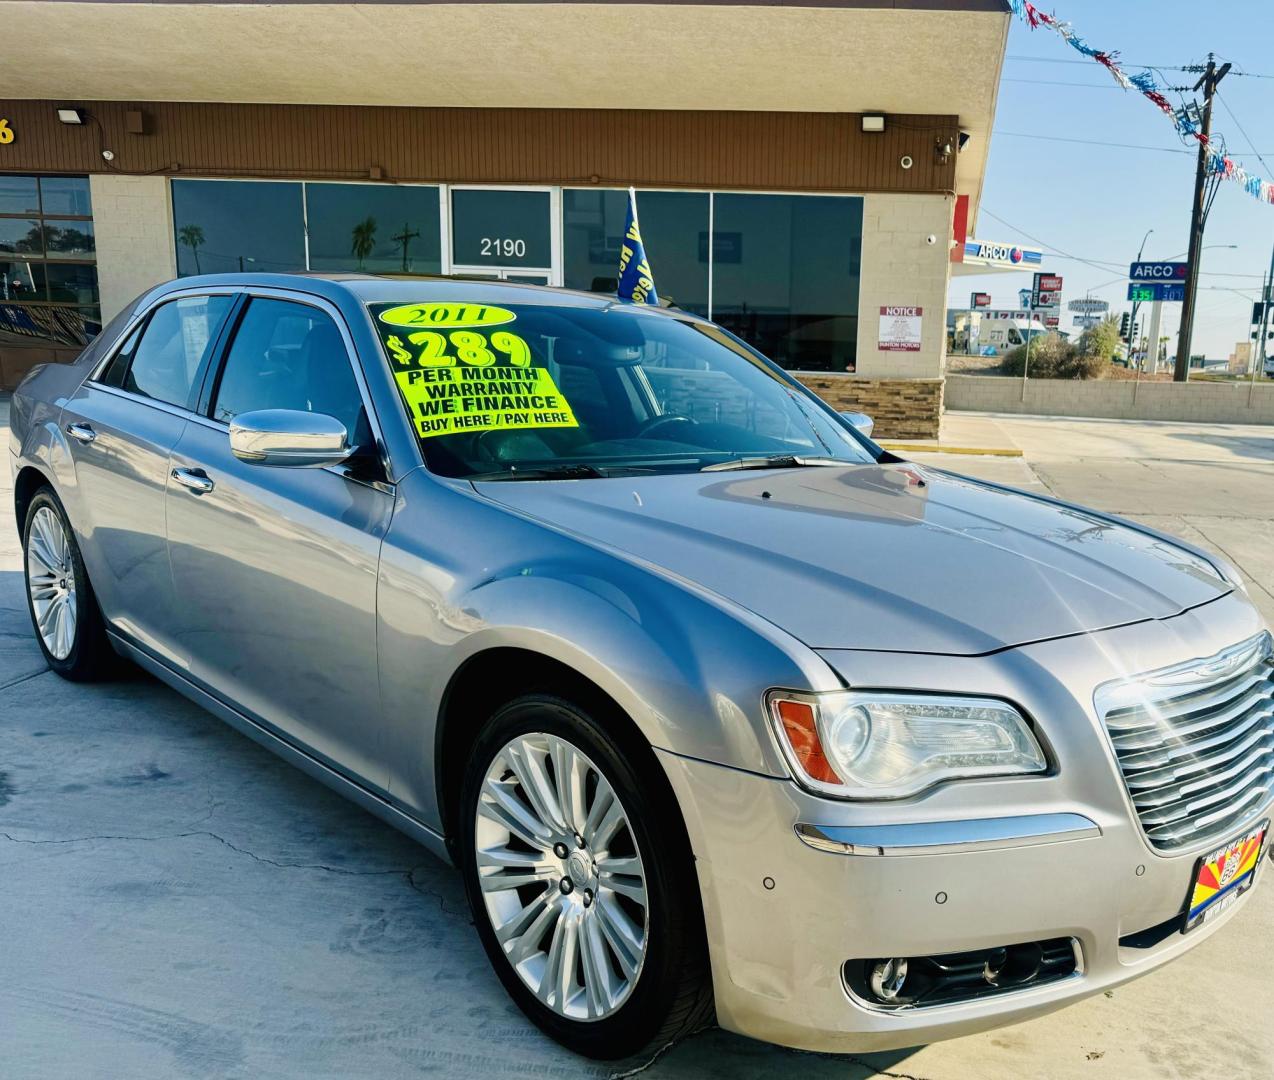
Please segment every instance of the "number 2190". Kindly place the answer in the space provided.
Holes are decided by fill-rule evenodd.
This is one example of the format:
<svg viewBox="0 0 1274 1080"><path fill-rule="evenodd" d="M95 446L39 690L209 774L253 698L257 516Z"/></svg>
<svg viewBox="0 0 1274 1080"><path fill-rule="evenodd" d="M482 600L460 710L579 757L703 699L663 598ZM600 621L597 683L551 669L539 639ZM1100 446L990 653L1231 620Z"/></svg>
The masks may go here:
<svg viewBox="0 0 1274 1080"><path fill-rule="evenodd" d="M510 257L522 258L526 256L527 249L526 240L519 238L495 238L483 237L480 241L480 251L483 256Z"/></svg>

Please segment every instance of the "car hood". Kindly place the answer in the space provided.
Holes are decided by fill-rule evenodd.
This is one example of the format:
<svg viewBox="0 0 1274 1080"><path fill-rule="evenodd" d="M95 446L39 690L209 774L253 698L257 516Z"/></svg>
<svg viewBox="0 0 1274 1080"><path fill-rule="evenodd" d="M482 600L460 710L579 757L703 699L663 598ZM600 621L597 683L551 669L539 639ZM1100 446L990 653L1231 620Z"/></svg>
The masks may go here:
<svg viewBox="0 0 1274 1080"><path fill-rule="evenodd" d="M973 655L1028 642L1173 615L1231 591L1210 564L1186 549L1096 515L906 463L559 481L488 482L475 485L482 495L571 533L610 546L712 590L782 628L811 647Z"/></svg>

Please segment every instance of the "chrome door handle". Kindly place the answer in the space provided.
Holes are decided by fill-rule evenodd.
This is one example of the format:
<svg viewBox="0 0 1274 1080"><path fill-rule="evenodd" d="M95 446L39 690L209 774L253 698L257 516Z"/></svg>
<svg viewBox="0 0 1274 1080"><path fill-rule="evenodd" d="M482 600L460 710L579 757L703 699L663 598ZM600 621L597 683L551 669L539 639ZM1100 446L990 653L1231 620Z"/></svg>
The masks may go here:
<svg viewBox="0 0 1274 1080"><path fill-rule="evenodd" d="M170 474L175 481L198 495L209 493L214 489L215 484L202 470L196 469L174 468Z"/></svg>
<svg viewBox="0 0 1274 1080"><path fill-rule="evenodd" d="M71 423L66 426L65 430L68 435L80 442L84 444L92 443L97 438L97 434L89 424L85 423Z"/></svg>

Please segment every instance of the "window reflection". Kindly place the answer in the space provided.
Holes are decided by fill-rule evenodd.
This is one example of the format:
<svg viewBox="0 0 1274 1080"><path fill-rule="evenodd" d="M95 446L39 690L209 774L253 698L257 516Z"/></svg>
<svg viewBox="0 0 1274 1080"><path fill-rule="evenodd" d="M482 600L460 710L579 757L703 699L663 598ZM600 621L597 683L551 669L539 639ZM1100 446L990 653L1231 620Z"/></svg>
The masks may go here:
<svg viewBox="0 0 1274 1080"><path fill-rule="evenodd" d="M701 248L700 237L706 237L709 223L709 195L702 192L638 191L636 200L643 241L652 264L659 297L685 310L706 316L708 312L708 265L706 248ZM626 218L628 192L620 190L569 189L562 192L564 281L566 287L601 293L615 293L620 244Z"/></svg>
<svg viewBox="0 0 1274 1080"><path fill-rule="evenodd" d="M267 182L172 180L172 191L178 275L251 271L270 272L305 270L305 241L301 183Z"/></svg>
<svg viewBox="0 0 1274 1080"><path fill-rule="evenodd" d="M0 215L7 214L27 215L39 213L39 198L37 177L31 176L0 175Z"/></svg>
<svg viewBox="0 0 1274 1080"><path fill-rule="evenodd" d="M441 268L439 189L432 187L310 183L306 185L306 207L309 230L310 270L351 270L379 273L438 274Z"/></svg>
<svg viewBox="0 0 1274 1080"><path fill-rule="evenodd" d="M94 233L88 177L0 176L0 346L35 344L81 347L100 331Z"/></svg>
<svg viewBox="0 0 1274 1080"><path fill-rule="evenodd" d="M715 244L712 318L788 369L819 371L855 371L859 272L862 228L862 200L854 197L779 195L717 194L714 206Z"/></svg>

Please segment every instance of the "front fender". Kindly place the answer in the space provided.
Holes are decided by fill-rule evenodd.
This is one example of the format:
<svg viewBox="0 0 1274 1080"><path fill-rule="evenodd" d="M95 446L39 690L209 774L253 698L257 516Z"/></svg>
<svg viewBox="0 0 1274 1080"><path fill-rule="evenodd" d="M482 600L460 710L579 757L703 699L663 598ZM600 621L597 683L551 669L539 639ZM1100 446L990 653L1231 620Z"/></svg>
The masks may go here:
<svg viewBox="0 0 1274 1080"><path fill-rule="evenodd" d="M382 555L378 597L382 703L393 796L436 828L441 821L434 765L436 725L451 678L470 660L494 648L516 648L538 653L566 666L596 684L621 706L653 747L770 776L786 775L762 711L763 692L776 685L823 689L841 685L824 660L785 633L725 599L530 520L422 472L406 477Z"/></svg>

